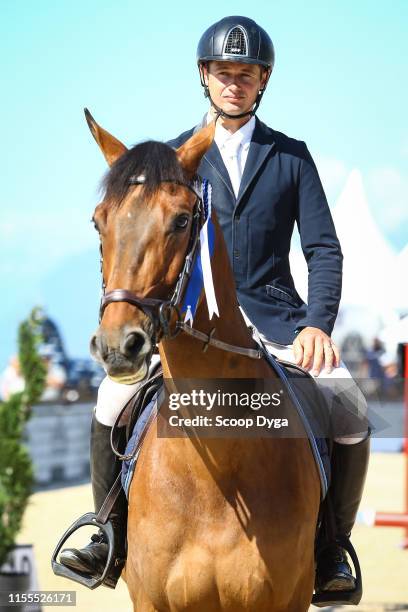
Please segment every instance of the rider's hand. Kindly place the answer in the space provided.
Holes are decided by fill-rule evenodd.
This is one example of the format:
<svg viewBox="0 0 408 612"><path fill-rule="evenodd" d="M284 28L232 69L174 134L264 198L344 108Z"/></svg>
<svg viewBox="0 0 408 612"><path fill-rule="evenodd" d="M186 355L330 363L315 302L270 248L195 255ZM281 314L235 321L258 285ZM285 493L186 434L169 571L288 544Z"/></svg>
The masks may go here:
<svg viewBox="0 0 408 612"><path fill-rule="evenodd" d="M334 367L338 367L340 362L340 353L338 348L327 334L318 328L314 327L306 327L299 332L293 343L293 347L296 364L301 366L306 369L311 371L312 376L318 376L322 367L330 374Z"/></svg>

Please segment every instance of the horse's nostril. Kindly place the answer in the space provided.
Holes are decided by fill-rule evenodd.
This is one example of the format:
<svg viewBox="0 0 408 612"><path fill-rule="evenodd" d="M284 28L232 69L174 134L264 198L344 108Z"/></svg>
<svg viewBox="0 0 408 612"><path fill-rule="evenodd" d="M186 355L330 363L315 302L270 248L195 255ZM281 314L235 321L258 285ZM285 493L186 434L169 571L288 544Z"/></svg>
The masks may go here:
<svg viewBox="0 0 408 612"><path fill-rule="evenodd" d="M141 333L137 332L131 332L126 338L124 345L124 352L126 356L131 357L136 357L139 353L143 346L145 342L145 338Z"/></svg>
<svg viewBox="0 0 408 612"><path fill-rule="evenodd" d="M107 354L107 346L104 337L101 333L97 332L90 338L90 350L91 354L95 359L99 360L105 358Z"/></svg>
<svg viewBox="0 0 408 612"><path fill-rule="evenodd" d="M92 355L96 357L98 354L99 353L98 340L97 334L94 334L91 339L90 342L90 351Z"/></svg>

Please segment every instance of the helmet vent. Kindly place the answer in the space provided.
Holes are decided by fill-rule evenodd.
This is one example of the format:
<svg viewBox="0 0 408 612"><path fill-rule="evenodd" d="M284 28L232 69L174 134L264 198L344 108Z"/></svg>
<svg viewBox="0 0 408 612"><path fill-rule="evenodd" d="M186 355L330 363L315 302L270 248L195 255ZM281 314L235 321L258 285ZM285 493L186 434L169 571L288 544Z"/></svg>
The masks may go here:
<svg viewBox="0 0 408 612"><path fill-rule="evenodd" d="M237 27L232 28L227 35L226 40L224 47L224 54L248 56L248 43L246 33L244 29L239 26L235 26Z"/></svg>

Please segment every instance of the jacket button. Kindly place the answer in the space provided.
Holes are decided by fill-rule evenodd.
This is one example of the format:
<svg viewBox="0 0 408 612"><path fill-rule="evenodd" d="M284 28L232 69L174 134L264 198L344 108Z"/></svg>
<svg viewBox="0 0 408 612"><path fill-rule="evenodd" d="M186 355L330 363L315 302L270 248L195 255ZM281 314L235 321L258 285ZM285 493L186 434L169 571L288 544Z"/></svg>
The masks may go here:
<svg viewBox="0 0 408 612"><path fill-rule="evenodd" d="M240 257L240 253L239 250L234 250L234 258L238 259Z"/></svg>

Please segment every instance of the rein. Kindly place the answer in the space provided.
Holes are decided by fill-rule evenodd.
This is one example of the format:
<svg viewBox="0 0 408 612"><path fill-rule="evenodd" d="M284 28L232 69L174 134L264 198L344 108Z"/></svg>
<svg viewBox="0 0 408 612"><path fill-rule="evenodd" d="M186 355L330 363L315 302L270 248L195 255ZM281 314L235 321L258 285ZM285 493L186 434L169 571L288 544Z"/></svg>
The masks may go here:
<svg viewBox="0 0 408 612"><path fill-rule="evenodd" d="M116 289L106 292L106 287L103 275L103 258L102 245L100 249L102 280L102 294L99 312L99 322L101 322L105 309L109 304L117 302L126 302L143 311L150 319L152 323L154 336L151 344L157 344L158 337L174 338L181 331L196 339L204 342L203 353L207 350L209 345L219 349L243 355L255 359L260 359L264 356L261 350L251 349L235 346L214 338L215 329L214 327L208 335L191 327L181 320L180 305L183 299L191 274L197 253L201 225L205 219L205 212L202 198L193 185L174 179L166 179L161 182L174 183L185 187L194 193L196 197L193 212L192 227L187 252L182 269L178 277L172 296L166 300L154 298L143 298L126 289ZM144 175L131 177L130 184L135 185L145 184L146 180ZM177 317L175 325L175 331L170 332L170 322L173 311Z"/></svg>
<svg viewBox="0 0 408 612"><path fill-rule="evenodd" d="M212 329L208 335L198 330L194 329L187 324L181 321L177 323L177 327L192 337L205 343L202 349L203 353L207 351L209 345L222 350L239 354L255 359L262 359L264 355L262 350L244 348L229 344L220 340L213 338L213 334L215 333L215 328Z"/></svg>

